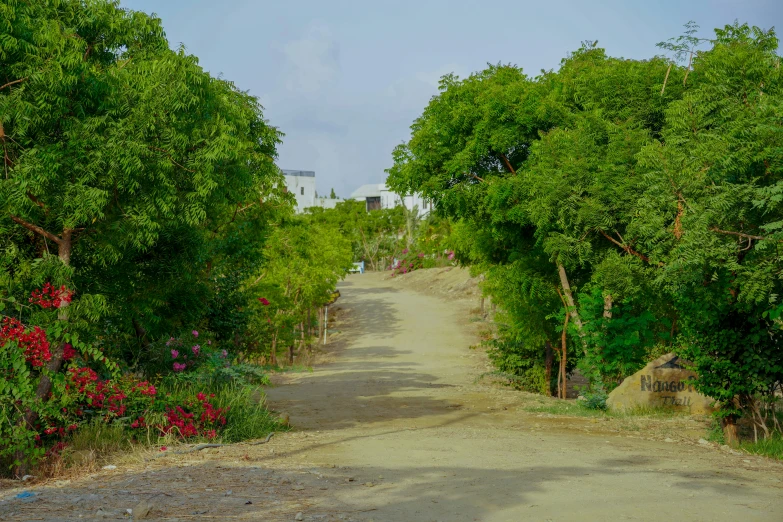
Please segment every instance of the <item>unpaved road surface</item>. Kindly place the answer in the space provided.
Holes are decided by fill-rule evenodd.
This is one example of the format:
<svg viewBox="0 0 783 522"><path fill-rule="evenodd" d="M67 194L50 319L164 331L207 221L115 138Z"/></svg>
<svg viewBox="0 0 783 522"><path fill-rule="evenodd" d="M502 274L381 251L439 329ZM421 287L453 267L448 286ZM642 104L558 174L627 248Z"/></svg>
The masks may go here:
<svg viewBox="0 0 783 522"><path fill-rule="evenodd" d="M572 520L783 521L783 467L780 463L691 443L651 441L620 430L585 429L588 419L555 420L521 409L518 393L475 382L483 366L483 355L469 348L476 341L465 302L446 300L409 291L377 274L352 275L341 287L339 332L331 363L316 366L312 373L289 374L267 393L272 408L289 414L295 431L275 436L269 444L258 446L239 445L142 463L129 463L76 480L39 486L32 502L11 498L18 490L0 492L0 518L15 520L77 520L119 517L142 501L151 507L148 519L173 520L219 519L339 521L567 521Z"/></svg>

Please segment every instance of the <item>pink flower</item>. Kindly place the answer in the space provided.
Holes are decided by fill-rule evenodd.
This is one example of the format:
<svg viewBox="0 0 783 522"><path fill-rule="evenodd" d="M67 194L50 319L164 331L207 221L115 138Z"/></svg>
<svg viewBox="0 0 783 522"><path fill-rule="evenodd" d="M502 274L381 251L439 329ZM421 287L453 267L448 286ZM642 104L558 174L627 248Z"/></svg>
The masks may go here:
<svg viewBox="0 0 783 522"><path fill-rule="evenodd" d="M448 258L449 260L453 260L455 256L455 254L452 250L450 253L449 251Z"/></svg>
<svg viewBox="0 0 783 522"><path fill-rule="evenodd" d="M165 446L161 446L160 449L160 451L167 451L167 447Z"/></svg>
<svg viewBox="0 0 783 522"><path fill-rule="evenodd" d="M185 370L186 366L186 364L182 363L183 364L178 363L174 363L173 366L173 368L175 372L179 372Z"/></svg>
<svg viewBox="0 0 783 522"><path fill-rule="evenodd" d="M206 396L203 392L199 392L197 395L197 400L201 401L202 402L206 400Z"/></svg>
<svg viewBox="0 0 783 522"><path fill-rule="evenodd" d="M262 297L257 300L263 304L261 305L266 306L270 305L270 301L264 297Z"/></svg>
<svg viewBox="0 0 783 522"><path fill-rule="evenodd" d="M193 354L197 356L199 355L200 347L201 346L197 344L192 347Z"/></svg>
<svg viewBox="0 0 783 522"><path fill-rule="evenodd" d="M226 351L225 349L223 350L222 351L221 357L226 358L228 355L227 349Z"/></svg>
<svg viewBox="0 0 783 522"><path fill-rule="evenodd" d="M207 343L207 345L211 345L211 340L208 340Z"/></svg>
<svg viewBox="0 0 783 522"><path fill-rule="evenodd" d="M197 330L193 330L192 333L193 336L197 338L199 336L199 332Z"/></svg>
<svg viewBox="0 0 783 522"><path fill-rule="evenodd" d="M179 353L177 350L172 349L171 351L171 355L173 359L176 359L178 357Z"/></svg>

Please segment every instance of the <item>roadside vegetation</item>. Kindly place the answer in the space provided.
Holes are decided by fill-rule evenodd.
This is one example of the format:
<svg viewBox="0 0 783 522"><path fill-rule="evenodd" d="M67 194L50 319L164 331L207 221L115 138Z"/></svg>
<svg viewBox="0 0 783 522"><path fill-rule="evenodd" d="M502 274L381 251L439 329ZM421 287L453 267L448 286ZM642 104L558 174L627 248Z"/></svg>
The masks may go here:
<svg viewBox="0 0 783 522"><path fill-rule="evenodd" d="M352 263L351 243L338 229L307 216L296 216L275 160L282 134L266 120L258 101L228 81L208 75L184 49L171 50L159 19L120 8L118 2L65 0L56 2L4 1L0 7L0 140L3 158L0 199L0 473L21 476L60 469L77 460L80 449L91 448L92 460L104 452L141 445L161 446L182 441L237 441L262 437L274 430L285 429L265 407L261 387L269 382L269 372L292 364L312 343L320 328L319 311L331 300L335 285Z"/></svg>
<svg viewBox="0 0 783 522"><path fill-rule="evenodd" d="M698 389L721 405L718 415L726 442L780 447L783 349L781 345L783 209L783 132L783 86L776 33L739 23L716 29L712 38L702 38L691 22L682 36L659 44L661 54L642 61L611 57L594 42L588 42L562 60L560 67L531 77L514 65L496 64L462 79L450 74L442 78L439 91L412 126L411 140L395 149L386 185L398 193L419 193L434 202L437 214L452 221L446 248L453 249L457 260L483 276L483 291L497 307L497 334L490 341L491 357L499 370L514 377L519 387L539 393L564 397L567 376L578 369L591 383L582 393L586 403L600 409L608 391L652 359L671 351L692 362L699 375Z"/></svg>

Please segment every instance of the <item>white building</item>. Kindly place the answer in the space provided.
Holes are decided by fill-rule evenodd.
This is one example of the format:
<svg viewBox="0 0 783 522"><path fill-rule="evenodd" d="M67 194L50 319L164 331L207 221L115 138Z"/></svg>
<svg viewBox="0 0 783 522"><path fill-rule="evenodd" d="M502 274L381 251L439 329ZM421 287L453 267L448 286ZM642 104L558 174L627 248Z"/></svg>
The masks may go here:
<svg viewBox="0 0 783 522"><path fill-rule="evenodd" d="M402 197L388 189L385 184L367 184L360 187L350 195L352 200L365 201L367 210L390 209L403 204L407 209L411 210L414 206L418 207L419 215L423 217L429 214L432 209L432 203L424 199L419 194L415 194Z"/></svg>
<svg viewBox="0 0 783 522"><path fill-rule="evenodd" d="M346 201L340 198L316 197L313 206L322 208L327 209L334 209L338 203Z"/></svg>
<svg viewBox="0 0 783 522"><path fill-rule="evenodd" d="M295 196L297 204L297 213L303 212L305 208L316 206L316 190L315 171L289 170L282 169L284 176L287 190Z"/></svg>

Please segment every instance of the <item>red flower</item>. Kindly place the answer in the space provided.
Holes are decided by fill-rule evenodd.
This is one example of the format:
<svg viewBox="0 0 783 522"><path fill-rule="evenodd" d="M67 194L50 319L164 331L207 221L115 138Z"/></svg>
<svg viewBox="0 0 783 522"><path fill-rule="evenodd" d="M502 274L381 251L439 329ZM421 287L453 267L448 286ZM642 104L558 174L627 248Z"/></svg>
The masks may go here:
<svg viewBox="0 0 783 522"><path fill-rule="evenodd" d="M31 331L27 331L22 323L16 319L8 317L4 317L0 329L0 347L3 347L9 340L16 342L18 346L24 350L24 354L26 361L34 367L42 367L45 363L51 359L50 346L46 338L46 334L40 327L36 326Z"/></svg>
<svg viewBox="0 0 783 522"><path fill-rule="evenodd" d="M64 345L63 360L67 361L73 359L77 354L76 349L75 351L70 343L67 343Z"/></svg>
<svg viewBox="0 0 783 522"><path fill-rule="evenodd" d="M71 303L73 292L69 290L63 284L59 289L55 289L51 283L47 282L42 289L33 291L29 300L29 302L37 304L43 308L59 308L65 304Z"/></svg>
<svg viewBox="0 0 783 522"><path fill-rule="evenodd" d="M258 298L259 299L257 300L261 302L263 306L267 306L270 305L270 301L264 297Z"/></svg>

